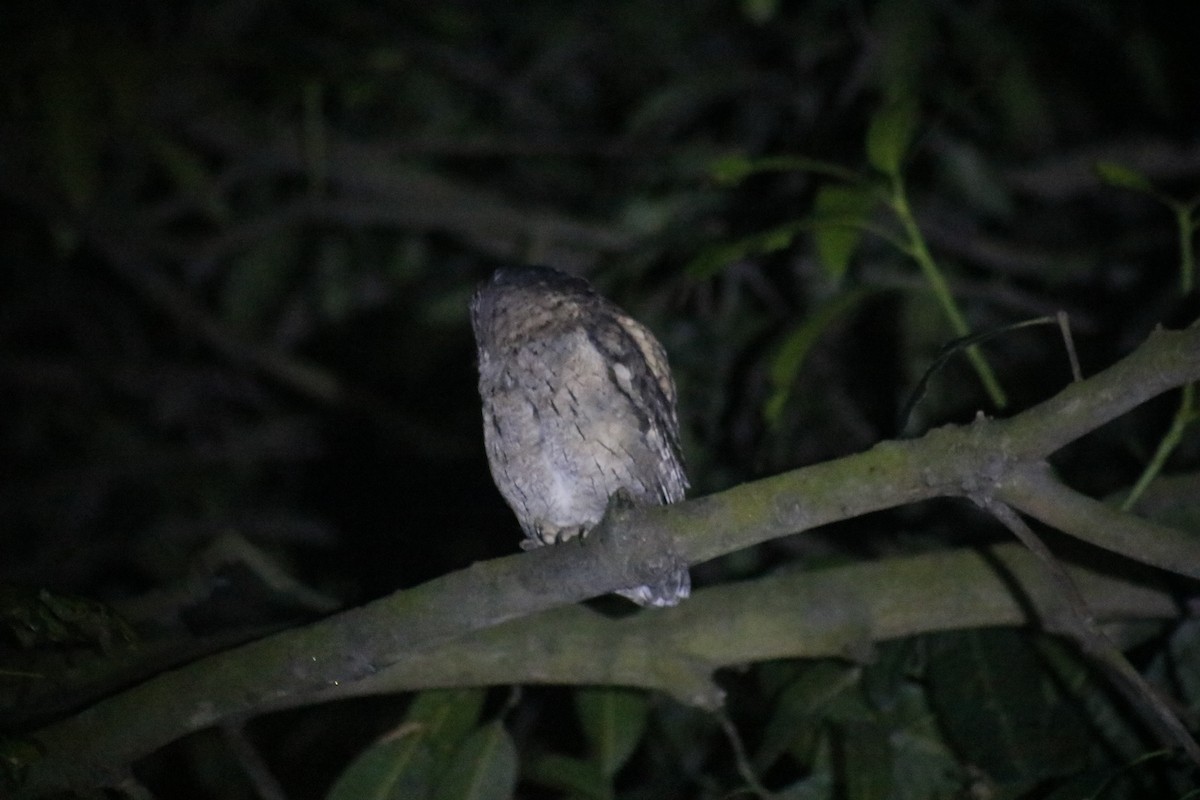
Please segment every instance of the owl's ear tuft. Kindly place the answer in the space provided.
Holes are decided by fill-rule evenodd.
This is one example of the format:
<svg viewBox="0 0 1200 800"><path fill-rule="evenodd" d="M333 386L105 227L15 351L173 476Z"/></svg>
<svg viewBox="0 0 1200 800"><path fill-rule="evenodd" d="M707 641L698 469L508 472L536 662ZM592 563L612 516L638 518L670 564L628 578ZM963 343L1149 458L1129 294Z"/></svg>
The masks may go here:
<svg viewBox="0 0 1200 800"><path fill-rule="evenodd" d="M589 282L582 278L553 268L541 266L510 266L497 269L485 287L500 289L508 288L543 287L559 292L595 295L595 291Z"/></svg>

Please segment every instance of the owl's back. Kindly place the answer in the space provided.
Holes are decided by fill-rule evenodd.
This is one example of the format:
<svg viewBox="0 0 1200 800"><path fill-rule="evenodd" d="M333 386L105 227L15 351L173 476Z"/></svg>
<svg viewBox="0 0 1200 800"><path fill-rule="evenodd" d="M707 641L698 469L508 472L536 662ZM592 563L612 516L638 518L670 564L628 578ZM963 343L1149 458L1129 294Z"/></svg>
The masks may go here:
<svg viewBox="0 0 1200 800"><path fill-rule="evenodd" d="M497 487L513 509L531 545L550 544L582 534L601 521L610 498L620 490L638 504L673 503L683 498L687 484L679 449L674 387L662 347L648 330L592 290L586 282L542 267L500 271L472 300L472 319L479 351L480 388L489 461ZM630 590L625 594L648 604L672 604L687 593L686 572L662 593L649 586Z"/></svg>

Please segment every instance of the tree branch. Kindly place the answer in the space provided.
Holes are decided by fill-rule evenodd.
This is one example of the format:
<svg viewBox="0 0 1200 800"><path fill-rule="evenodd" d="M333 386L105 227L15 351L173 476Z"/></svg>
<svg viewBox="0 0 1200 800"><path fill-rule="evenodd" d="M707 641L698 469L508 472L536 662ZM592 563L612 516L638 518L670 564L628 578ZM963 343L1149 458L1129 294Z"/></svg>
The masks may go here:
<svg viewBox="0 0 1200 800"><path fill-rule="evenodd" d="M182 735L230 718L284 705L373 675L461 637L643 581L642 568L672 549L692 564L773 538L865 513L937 496L971 496L1006 485L1056 449L1166 389L1200 378L1200 327L1178 332L1158 332L1120 363L1011 419L938 429L916 441L884 442L867 452L740 486L721 493L665 508L615 510L588 538L479 564L302 628L286 631L163 674L36 733L46 755L30 766L22 798L55 788L113 783L131 761ZM765 628L763 642L773 641L809 619L824 615L835 621L837 652L845 652L847 628L864 650L872 640L923 631L932 597L954 597L956 628L988 623L961 613L961 607L980 587L949 571L954 588L938 591L926 576L897 580L895 591L915 593L920 602L894 605L899 619L883 625L871 614L873 600L834 584L808 596L794 587L766 592L752 604L767 613L753 623ZM630 626L693 625L694 640L659 631L612 668L624 676L664 674L663 686L678 682L694 689L693 702L711 703L715 695L680 674L705 675L712 669L709 647L749 625L723 595L753 590L733 584L703 592L675 611L636 615ZM1158 564L1190 575L1197 561L1193 551L1154 526L1140 527L1138 548L1159 551ZM665 668L657 662L664 635L683 644L678 668ZM737 655L742 663L791 653L747 647ZM593 657L603 645L591 639L578 645ZM539 679L526 673L503 676L503 680ZM504 636L500 628L484 635Z"/></svg>
<svg viewBox="0 0 1200 800"><path fill-rule="evenodd" d="M996 495L1014 507L1048 525L1081 540L1141 562L1200 580L1200 539L1193 534L1137 517L1077 492L1058 481L1047 464L1038 462L1010 471L998 484Z"/></svg>
<svg viewBox="0 0 1200 800"><path fill-rule="evenodd" d="M327 689L312 697L289 699L273 709L327 700L429 688L518 682L575 685L622 685L662 691L688 704L712 707L722 700L711 673L723 668L778 658L863 657L872 643L930 632L994 626L1035 625L1055 633L1068 630L1071 614L1056 586L1045 580L1034 557L1014 542L979 551L960 549L807 572L781 572L755 580L703 589L679 607L612 620L582 605L566 606L457 639L439 647L413 652L379 673L361 681ZM1116 576L1074 565L1067 570L1099 621L1176 618L1181 611L1169 592L1144 583L1146 576Z"/></svg>
<svg viewBox="0 0 1200 800"><path fill-rule="evenodd" d="M466 635L438 646L404 652L389 666L358 681L339 682L311 693L284 693L255 707L256 713L345 698L429 688L514 683L622 685L662 691L684 702L711 708L721 705L722 692L712 680L715 670L768 659L834 657L867 659L872 643L928 632L985 627L1035 624L1051 632L1066 632L1074 625L1068 605L1032 555L1016 544L1005 544L980 552L962 549L809 572L781 572L761 579L703 589L678 608L612 619L581 605L565 606ZM37 734L47 758L33 765L19 798L69 786L91 786L117 777L111 766L127 763L207 723L189 716L187 711L210 699L198 681L222 661L234 659L253 680L257 657L239 649L170 672ZM1167 619L1181 613L1170 593L1133 578L1072 566L1069 573L1098 620ZM359 631L367 647L374 634ZM343 614L330 620L349 625ZM211 713L229 712L212 704Z"/></svg>
<svg viewBox="0 0 1200 800"><path fill-rule="evenodd" d="M1063 566L1030 527L1007 505L992 498L982 498L981 504L1002 522L1041 563L1049 579L1056 587L1068 606L1066 635L1087 655L1108 674L1112 682L1140 713L1166 746L1180 746L1194 763L1200 765L1200 748L1177 716L1101 629L1087 601Z"/></svg>
<svg viewBox="0 0 1200 800"><path fill-rule="evenodd" d="M1124 359L1087 380L1072 383L1054 397L1007 420L988 420L980 415L970 427L945 426L915 440L885 441L865 452L745 484L675 506L641 510L639 524L659 526L670 533L679 552L694 564L764 541L867 513L940 496L971 496L986 488L1004 485L1057 450L1155 396L1200 377L1200 326L1180 331L1155 331L1145 343ZM1173 555L1176 569L1200 564L1199 544L1174 537L1163 549ZM1138 536L1162 537L1162 530L1138 527ZM1147 544L1139 539L1133 557ZM1006 496L1019 509L1022 503Z"/></svg>

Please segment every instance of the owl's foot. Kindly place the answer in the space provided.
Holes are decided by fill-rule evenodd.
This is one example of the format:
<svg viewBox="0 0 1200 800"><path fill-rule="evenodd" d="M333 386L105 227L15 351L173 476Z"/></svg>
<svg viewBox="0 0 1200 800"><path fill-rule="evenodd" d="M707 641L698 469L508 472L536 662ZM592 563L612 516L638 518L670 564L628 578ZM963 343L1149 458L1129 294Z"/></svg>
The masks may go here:
<svg viewBox="0 0 1200 800"><path fill-rule="evenodd" d="M520 544L523 550L535 549L544 545L558 544L585 535L592 526L588 525L580 525L561 527L537 524L532 531L527 534L527 538Z"/></svg>

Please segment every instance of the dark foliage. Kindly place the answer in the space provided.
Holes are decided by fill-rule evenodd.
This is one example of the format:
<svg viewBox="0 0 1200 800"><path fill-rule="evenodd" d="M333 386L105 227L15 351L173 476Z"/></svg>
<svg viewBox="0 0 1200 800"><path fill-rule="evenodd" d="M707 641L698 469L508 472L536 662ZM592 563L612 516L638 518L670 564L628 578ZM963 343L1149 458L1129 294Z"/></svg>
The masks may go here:
<svg viewBox="0 0 1200 800"><path fill-rule="evenodd" d="M0 27L0 489L0 744L10 781L36 752L37 727L201 652L292 626L515 550L521 532L488 478L466 302L499 263L542 263L583 274L657 334L672 358L693 496L857 451L888 438L1029 407L1071 382L1070 360L1053 324L1006 329L925 373L949 341L1067 311L1084 375L1116 361L1161 324L1184 326L1196 319L1193 246L1200 192L1200 82L1193 25L1169 4L902 0L634 2L42 3L15 2ZM722 716L621 687L470 687L293 709L179 740L134 767L141 789L163 797L324 797L341 777L340 797L353 797L401 761L412 765L387 796L493 796L615 798L774 796L791 798L1186 797L1198 773L1160 747L1074 647L1033 629L981 628L877 642L869 654L758 663L719 678L729 697ZM940 500L777 540L692 569L698 586L998 541L1008 534L967 505ZM1056 454L1054 464L1071 486L1120 503L1151 463L1174 419L1181 430L1142 509L1198 536L1196 404L1192 389L1159 399ZM1114 639L1195 730L1200 704L1200 628L1194 618L1196 585L1174 581L1181 617L1114 626ZM106 668L134 639L156 656L129 673ZM37 680L69 675L70 692L38 692ZM468 775L499 793L470 794ZM1092 557L1056 542L1065 559ZM627 614L611 597L596 607Z"/></svg>

